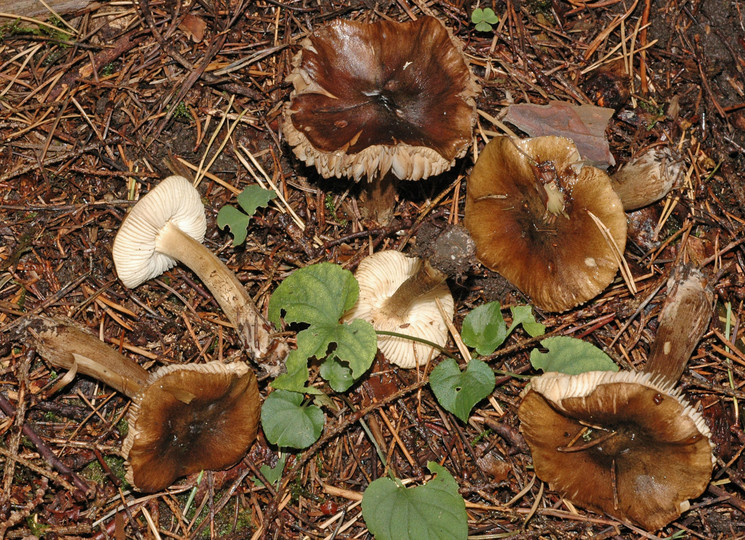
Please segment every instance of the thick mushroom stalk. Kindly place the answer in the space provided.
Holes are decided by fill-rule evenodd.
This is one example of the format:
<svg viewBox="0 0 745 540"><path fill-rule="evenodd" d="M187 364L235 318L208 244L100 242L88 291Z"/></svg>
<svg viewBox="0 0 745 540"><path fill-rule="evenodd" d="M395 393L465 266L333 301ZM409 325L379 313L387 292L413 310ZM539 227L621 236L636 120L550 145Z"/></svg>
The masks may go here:
<svg viewBox="0 0 745 540"><path fill-rule="evenodd" d="M286 344L272 337L272 327L259 311L246 290L227 266L201 243L206 229L204 210L199 193L187 179L179 176L172 176L165 179L134 206L123 222L114 242L113 256L118 275L126 287L133 288L165 271L180 262L194 271L210 290L230 321L235 325L245 348L255 361L271 375L278 375L288 350Z"/></svg>
<svg viewBox="0 0 745 540"><path fill-rule="evenodd" d="M644 371L661 378L673 384L679 380L694 349L708 328L713 312L714 294L705 277L700 270L688 265L684 265L675 269L668 281L666 298L658 318L658 329Z"/></svg>
<svg viewBox="0 0 745 540"><path fill-rule="evenodd" d="M388 317L399 316L408 312L415 306L417 301L425 295L437 287L442 285L446 278L445 274L436 269L426 260L420 260L416 272L399 286L392 295L383 302L380 308L380 312L383 316Z"/></svg>
<svg viewBox="0 0 745 540"><path fill-rule="evenodd" d="M131 398L133 402L129 412L129 431L122 450L128 462L126 480L140 491L152 492L166 488L178 478L203 470L225 469L244 457L257 433L260 399L256 378L250 368L243 362L227 364L216 362L201 364L163 366L150 374L132 360L118 353L93 336L64 321L36 316L27 322L26 329L37 352L53 365L77 371L101 381Z"/></svg>

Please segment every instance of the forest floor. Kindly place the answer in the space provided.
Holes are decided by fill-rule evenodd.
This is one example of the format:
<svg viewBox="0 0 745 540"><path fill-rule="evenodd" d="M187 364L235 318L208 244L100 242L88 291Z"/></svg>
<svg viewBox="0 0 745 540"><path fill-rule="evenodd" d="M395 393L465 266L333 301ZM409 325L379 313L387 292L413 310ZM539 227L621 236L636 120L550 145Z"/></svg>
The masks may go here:
<svg viewBox="0 0 745 540"><path fill-rule="evenodd" d="M438 461L453 475L466 502L470 538L745 538L745 433L738 407L745 399L745 346L740 327L745 315L745 2L725 0L538 0L474 2L465 0L232 0L227 2L128 1L95 3L63 16L16 20L0 14L0 392L4 408L0 416L0 538L369 538L359 499L370 482L388 473L376 450L382 451L396 476L421 485L428 477L427 462ZM149 370L165 364L245 359L240 340L215 301L189 269L179 266L131 291L118 280L112 260L112 241L129 207L166 176L206 170L198 187L207 207L206 245L231 267L262 310L278 285L295 270L325 260L353 271L367 253L388 249L415 255L440 231L463 222L468 178L475 156L501 129L505 108L514 103L547 104L550 100L615 108L605 133L619 166L652 146L667 147L682 159L685 180L661 201L631 215L625 254L637 291L633 295L619 276L602 294L568 312L535 314L553 335L580 337L602 349L624 368L643 368L672 270L683 261L700 267L716 294L716 311L681 380L683 394L706 416L717 457L711 485L680 518L654 534L572 505L536 478L516 414L522 392L534 371L528 358L537 341L518 328L499 351L484 358L501 375L491 396L476 406L467 424L443 409L425 382L439 359L417 370L396 369L379 354L368 375L344 394L334 394L321 444L289 453L283 476L271 487L259 481L261 466L275 466L281 454L260 431L246 458L230 469L182 478L168 490L146 495L133 490L123 479L128 398L83 375L61 388L54 384L59 373L36 353L19 330L28 316L43 314L70 318ZM303 38L334 19L411 21L426 15L437 17L459 40L480 85L474 148L449 171L426 181L401 183L391 222L382 224L360 215L359 186L345 179L326 179L296 159L281 133L282 111L293 88L286 80ZM455 298L455 329L476 306L498 299L504 310L531 300L478 263L448 282ZM257 181L275 185L281 196L252 216L245 244L233 247L231 234L215 224L219 209L236 203L236 194ZM492 7L500 19L492 30L477 31L470 15L476 7ZM263 398L270 393L269 379L258 382ZM366 406L365 429L353 411ZM447 350L459 354L452 338Z"/></svg>

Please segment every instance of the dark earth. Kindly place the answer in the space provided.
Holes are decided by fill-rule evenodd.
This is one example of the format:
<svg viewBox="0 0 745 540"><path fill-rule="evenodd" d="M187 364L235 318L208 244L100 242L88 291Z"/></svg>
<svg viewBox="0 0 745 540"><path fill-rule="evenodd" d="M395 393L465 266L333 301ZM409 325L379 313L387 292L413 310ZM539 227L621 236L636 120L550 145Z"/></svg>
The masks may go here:
<svg viewBox="0 0 745 540"><path fill-rule="evenodd" d="M387 474L355 410L366 408L365 423L397 477L424 483L429 460L441 463L456 479L468 513L469 538L677 538L728 539L745 537L745 437L740 406L745 399L745 347L739 321L745 314L745 2L726 0L540 0L475 2L464 0L246 0L181 2L141 0L136 3L54 3L65 23L28 2L3 7L27 18L0 13L0 458L0 538L319 538L369 538L358 500L370 482ZM426 383L430 369L400 370L379 355L369 373L346 394L330 393L337 410L327 409L326 432L316 446L289 454L283 477L271 487L259 481L262 465L275 466L280 452L260 432L245 459L230 469L181 479L167 492L139 494L124 482L123 444L129 399L82 375L59 388L59 372L38 356L20 330L25 317L42 314L68 317L149 370L165 364L246 359L237 336L198 277L181 265L131 291L118 282L111 256L113 238L127 210L165 176L209 169L198 186L207 210L207 245L233 270L262 310L279 283L296 269L327 260L352 271L369 252L392 248L443 262L456 303L455 329L473 308L497 299L509 321L509 308L531 300L476 260L462 225L472 151L436 179L399 184L398 203L388 224L362 217L358 185L343 179L324 179L293 156L280 131L282 109L292 89L285 80L302 37L334 19L409 21L427 14L437 17L460 39L482 89L475 101L480 112L474 138L477 150L502 130L496 123L511 103L545 104L552 100L614 108L606 133L617 167L652 146L667 146L683 160L685 180L660 202L629 214L629 240L624 254L639 292L632 295L619 277L598 297L565 313L536 313L550 334L578 337L601 348L623 368L641 369L653 341L669 275L679 262L699 266L716 293L716 312L681 379L682 391L711 427L716 462L711 484L681 517L654 534L569 504L534 477L530 453L520 433L516 407L532 369L528 355L538 342L519 329L486 362L502 373L490 398L479 403L466 424L440 407ZM260 208L251 220L246 243L233 248L231 234L216 227L216 212L266 173L303 224L292 221L281 203ZM476 7L491 7L501 20L492 31L477 31L470 15ZM266 378L258 383L264 398L272 391ZM452 338L447 350L459 354Z"/></svg>

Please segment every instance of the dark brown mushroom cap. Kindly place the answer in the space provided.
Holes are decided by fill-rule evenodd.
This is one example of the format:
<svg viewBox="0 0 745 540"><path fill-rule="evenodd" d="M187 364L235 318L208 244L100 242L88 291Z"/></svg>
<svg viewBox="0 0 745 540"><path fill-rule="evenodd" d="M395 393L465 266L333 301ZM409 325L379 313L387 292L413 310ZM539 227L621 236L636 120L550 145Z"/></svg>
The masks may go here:
<svg viewBox="0 0 745 540"><path fill-rule="evenodd" d="M256 379L251 369L242 363L223 364L218 361L205 364L164 366L153 373L145 390L134 399L130 412L129 431L123 449L128 461L127 481L141 491L152 492L166 488L178 478L198 471L224 469L238 462L246 453L257 432L260 407L260 398Z"/></svg>
<svg viewBox="0 0 745 540"><path fill-rule="evenodd" d="M571 376L548 373L532 380L519 409L521 429L531 450L536 474L554 490L578 505L607 513L621 520L633 522L651 531L657 530L675 519L689 507L688 499L698 497L706 488L711 476L713 461L710 433L703 419L670 385L659 383L648 373L620 372L589 372ZM583 433L586 425L596 426Z"/></svg>
<svg viewBox="0 0 745 540"><path fill-rule="evenodd" d="M295 68L287 79L295 85L291 101L285 108L283 131L295 154L309 165L314 165L323 176L351 176L358 180L364 175L383 175L391 169L398 178L416 180L445 171L466 152L470 144L475 115L475 97L479 89L462 52L460 44L436 18L425 16L415 21L399 23L382 20L371 24L339 19L329 24L302 41L303 48L293 60Z"/></svg>
<svg viewBox="0 0 745 540"><path fill-rule="evenodd" d="M626 239L626 219L620 200L611 187L608 175L596 168L582 165L575 146L570 139L547 136L521 140L498 137L488 143L480 155L468 181L465 223L475 242L477 257L487 267L498 272L529 296L537 307L550 311L564 311L591 299L611 283L618 268L618 263L609 244L589 214L594 214L609 230L622 254ZM546 220L545 193L539 192L540 183L534 165L552 160L565 203L564 214Z"/></svg>

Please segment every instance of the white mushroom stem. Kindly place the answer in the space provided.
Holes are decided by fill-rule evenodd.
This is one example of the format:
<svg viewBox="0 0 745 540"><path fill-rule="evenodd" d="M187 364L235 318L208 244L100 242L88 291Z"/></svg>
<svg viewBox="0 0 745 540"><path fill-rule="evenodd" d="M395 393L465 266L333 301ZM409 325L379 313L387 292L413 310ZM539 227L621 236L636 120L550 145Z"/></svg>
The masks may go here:
<svg viewBox="0 0 745 540"><path fill-rule="evenodd" d="M248 352L257 360L266 357L273 343L270 337L271 327L258 310L245 288L225 264L201 243L182 231L178 226L169 221L163 228L156 240L156 251L177 260L191 269L209 289L228 318L236 326L239 335Z"/></svg>
<svg viewBox="0 0 745 540"><path fill-rule="evenodd" d="M34 317L27 323L26 328L38 353L52 365L89 376L109 386L130 398L134 398L144 389L149 373L137 363L112 349L94 336L59 320L43 317Z"/></svg>
<svg viewBox="0 0 745 540"><path fill-rule="evenodd" d="M416 272L399 286L395 293L388 298L381 306L380 311L384 316L391 317L403 317L411 308L417 300L436 287L445 281L446 275L433 267L428 261L425 260L420 262L419 266Z"/></svg>
<svg viewBox="0 0 745 540"><path fill-rule="evenodd" d="M713 293L704 276L698 269L686 265L674 271L667 284L667 297L658 317L658 329L644 371L660 377L671 384L677 383L694 349L708 328L713 311Z"/></svg>

